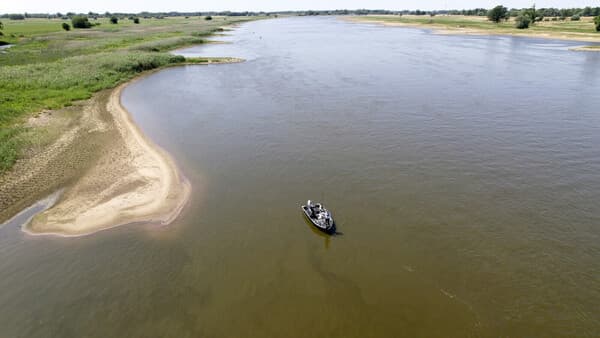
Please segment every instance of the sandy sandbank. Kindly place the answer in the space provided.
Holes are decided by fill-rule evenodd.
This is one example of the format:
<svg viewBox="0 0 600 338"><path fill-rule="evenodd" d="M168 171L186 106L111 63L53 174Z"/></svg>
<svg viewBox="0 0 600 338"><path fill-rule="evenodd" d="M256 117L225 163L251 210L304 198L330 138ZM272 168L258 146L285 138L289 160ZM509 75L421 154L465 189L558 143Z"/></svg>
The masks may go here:
<svg viewBox="0 0 600 338"><path fill-rule="evenodd" d="M109 121L95 121L96 128L114 128L115 132L114 136L120 137L120 141L113 144L111 148L103 152L93 166L73 184L67 188L55 205L34 217L22 230L32 234L50 234L66 236L80 236L121 225L139 222L148 222L164 224L170 223L179 214L189 197L191 189L189 182L182 176L172 158L144 135L131 119L129 114L120 103L121 92L127 84L123 84L113 90L106 100L99 101L106 106L102 109L109 114Z"/></svg>

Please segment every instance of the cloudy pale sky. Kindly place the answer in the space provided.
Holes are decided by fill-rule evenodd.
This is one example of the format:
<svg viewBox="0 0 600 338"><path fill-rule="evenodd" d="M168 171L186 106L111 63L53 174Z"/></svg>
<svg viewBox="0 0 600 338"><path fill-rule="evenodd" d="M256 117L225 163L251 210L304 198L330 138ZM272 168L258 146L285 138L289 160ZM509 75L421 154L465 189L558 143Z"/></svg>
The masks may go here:
<svg viewBox="0 0 600 338"><path fill-rule="evenodd" d="M529 7L534 1L537 7L571 7L600 6L600 0L590 0L586 1L576 0L468 0L461 1L441 0L407 0L403 1L381 0L240 0L206 0L202 1L182 0L104 0L100 1L70 0L0 0L0 13L18 13L27 12L31 13L78 12L106 12L175 11L218 11L222 10L241 11L245 10L266 11L316 9L357 9L357 8L398 10L403 9L420 9L424 10L439 9L453 9L474 8L478 7L489 8L499 4L515 8Z"/></svg>

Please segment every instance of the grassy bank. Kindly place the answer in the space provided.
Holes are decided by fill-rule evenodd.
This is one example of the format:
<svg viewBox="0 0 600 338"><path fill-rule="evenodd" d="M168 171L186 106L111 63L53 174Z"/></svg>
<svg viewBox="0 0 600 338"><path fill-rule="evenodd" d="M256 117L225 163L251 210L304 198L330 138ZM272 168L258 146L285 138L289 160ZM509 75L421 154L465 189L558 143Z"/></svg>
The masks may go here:
<svg viewBox="0 0 600 338"><path fill-rule="evenodd" d="M595 31L593 22L593 18L584 17L579 21L572 21L568 19L564 21L554 20L537 22L528 29L519 29L515 28L514 18L497 24L490 21L485 17L471 16L463 16L441 15L432 17L428 16L423 16L405 15L401 16L393 15L370 15L366 16L356 16L349 18L354 21L373 22L394 25L402 25L429 28L440 30L450 33L473 33L486 34L519 35L583 41L600 42L600 33Z"/></svg>
<svg viewBox="0 0 600 338"><path fill-rule="evenodd" d="M99 90L110 88L130 79L140 72L173 64L186 62L185 58L172 55L166 51L176 48L205 42L206 36L219 31L223 25L237 23L257 18L239 17L216 17L212 20L206 20L202 17L179 18L142 19L140 24L135 24L130 20L120 20L119 24L110 24L107 19L98 19L99 26L88 29L62 30L61 23L70 21L55 19L29 19L21 21L3 20L4 28L1 40L16 45L0 54L0 173L11 168L29 143L33 133L25 125L25 121L34 113L47 109L55 109L70 105L73 101L86 99Z"/></svg>

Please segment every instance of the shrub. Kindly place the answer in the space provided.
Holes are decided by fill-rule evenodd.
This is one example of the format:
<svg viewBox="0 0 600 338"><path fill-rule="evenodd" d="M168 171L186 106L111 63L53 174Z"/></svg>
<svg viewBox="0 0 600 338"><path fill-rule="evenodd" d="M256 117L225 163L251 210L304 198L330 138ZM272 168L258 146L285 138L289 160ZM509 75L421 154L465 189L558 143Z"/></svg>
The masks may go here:
<svg viewBox="0 0 600 338"><path fill-rule="evenodd" d="M64 22L62 24L62 28L66 31L70 31L70 27L71 28L69 24Z"/></svg>
<svg viewBox="0 0 600 338"><path fill-rule="evenodd" d="M596 30L596 31L600 32L600 16L598 16L594 18L594 22Z"/></svg>
<svg viewBox="0 0 600 338"><path fill-rule="evenodd" d="M117 24L118 22L118 18L115 16L111 16L110 18L110 22L113 24Z"/></svg>
<svg viewBox="0 0 600 338"><path fill-rule="evenodd" d="M210 16L206 16L205 19L206 20L212 20L212 16L208 15Z"/></svg>
<svg viewBox="0 0 600 338"><path fill-rule="evenodd" d="M136 18L133 19L134 24L139 24L140 23L140 19L136 17Z"/></svg>
<svg viewBox="0 0 600 338"><path fill-rule="evenodd" d="M2 22L0 20L0 29L1 31L4 27Z"/></svg>
<svg viewBox="0 0 600 338"><path fill-rule="evenodd" d="M72 20L72 24L73 28L89 28L92 26L90 22L88 20L87 16L73 16Z"/></svg>
<svg viewBox="0 0 600 338"><path fill-rule="evenodd" d="M25 18L26 17L22 14L11 14L8 16L10 20L24 20Z"/></svg>
<svg viewBox="0 0 600 338"><path fill-rule="evenodd" d="M580 20L580 16L576 14L577 15L573 15L571 18L571 21L578 21Z"/></svg>
<svg viewBox="0 0 600 338"><path fill-rule="evenodd" d="M515 27L519 29L525 29L529 28L531 21L530 17L526 15L519 15L515 20Z"/></svg>
<svg viewBox="0 0 600 338"><path fill-rule="evenodd" d="M499 5L488 11L487 16L489 20L498 23L502 20L507 18L508 13L508 9L505 7L501 5Z"/></svg>

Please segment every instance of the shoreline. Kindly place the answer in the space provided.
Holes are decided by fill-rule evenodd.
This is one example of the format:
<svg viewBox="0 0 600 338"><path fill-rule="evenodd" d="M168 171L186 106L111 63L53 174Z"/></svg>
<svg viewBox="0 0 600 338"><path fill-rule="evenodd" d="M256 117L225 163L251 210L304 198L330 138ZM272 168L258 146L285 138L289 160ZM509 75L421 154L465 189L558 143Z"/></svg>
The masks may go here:
<svg viewBox="0 0 600 338"><path fill-rule="evenodd" d="M114 88L98 92L90 99L81 102L77 105L59 110L42 112L37 120L47 120L54 121L62 119L61 112L72 110L80 111L80 115L74 120L69 120L70 128L62 131L62 136L40 153L25 161L25 166L14 171L12 177L17 183L11 182L11 176L3 177L5 183L0 185L0 195L18 191L21 185L29 186L31 196L20 201L19 208L13 209L3 221L0 228L21 213L58 191L62 191L55 203L32 217L21 226L21 231L32 236L80 237L121 226L140 223L167 225L177 218L189 200L191 193L191 184L179 169L171 155L147 137L132 119L131 115L121 103L121 94L126 87L147 76L172 67L182 67L192 65L212 65L244 62L241 58L200 58L187 58L185 62L169 65L146 71ZM55 164L73 161L70 151L73 147L76 155L74 167L78 167L70 177L43 174L49 170L54 173L63 171ZM30 186L50 184L44 189ZM35 182L34 177L42 177L42 183ZM25 175L17 175L17 171L24 171ZM84 152L86 156L76 156Z"/></svg>
<svg viewBox="0 0 600 338"><path fill-rule="evenodd" d="M562 33L532 32L499 32L491 30L466 27L457 27L436 23L431 24L399 22L391 22L367 16L359 17L353 16L339 17L341 20L352 23L356 23L377 24L385 26L400 27L418 28L431 30L432 34L443 35L457 35L496 36L523 37L580 42L591 42L600 43L600 33L597 37L587 37L567 36ZM595 48L591 46L580 46L569 49L579 51L583 50L588 51L600 51L600 48Z"/></svg>
<svg viewBox="0 0 600 338"><path fill-rule="evenodd" d="M154 223L164 225L171 223L179 214L189 199L191 188L189 181L182 174L169 154L149 139L133 121L130 114L121 104L121 94L126 87L149 74L144 74L114 88L111 92L106 105L126 151L119 156L109 153L95 166L64 192L55 204L48 209L36 215L22 227L22 231L30 235L56 235L66 237L84 236L116 227L134 223ZM119 172L118 176L106 174L116 168Z"/></svg>
<svg viewBox="0 0 600 338"><path fill-rule="evenodd" d="M59 109L45 109L32 113L22 120L23 137L29 141L20 158L11 169L0 175L0 228L8 224L16 217L45 201L50 196L55 196L53 203L38 211L30 218L17 224L25 234L34 236L47 235L66 237L84 236L119 226L141 223L167 225L178 217L189 200L191 193L191 185L169 153L153 142L134 122L131 115L121 103L121 93L129 85L151 74L168 68L192 65L209 65L244 62L242 58L224 57L188 57L176 63L168 63L136 74L111 88L97 91L88 99L72 102ZM221 26L221 31L228 31L242 23L238 22ZM191 46L177 46L171 53ZM209 36L217 37L221 35L213 31ZM212 40L206 43L220 43Z"/></svg>

